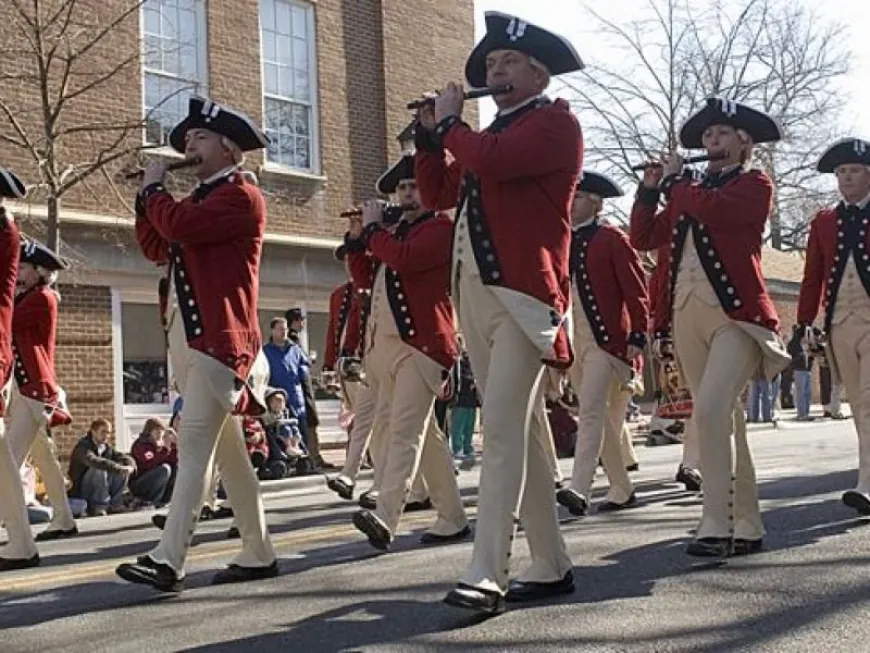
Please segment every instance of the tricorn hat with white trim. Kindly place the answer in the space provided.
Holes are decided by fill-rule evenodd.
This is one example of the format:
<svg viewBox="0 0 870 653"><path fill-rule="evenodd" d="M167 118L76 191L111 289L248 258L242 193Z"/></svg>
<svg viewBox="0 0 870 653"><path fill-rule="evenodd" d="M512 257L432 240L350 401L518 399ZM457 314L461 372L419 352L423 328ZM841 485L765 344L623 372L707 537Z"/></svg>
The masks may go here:
<svg viewBox="0 0 870 653"><path fill-rule="evenodd" d="M395 193L398 185L402 180L415 179L414 157L409 154L405 154L395 163L380 177L376 183L376 191L381 194L388 195Z"/></svg>
<svg viewBox="0 0 870 653"><path fill-rule="evenodd" d="M680 141L683 147L690 149L703 149L703 133L710 125L726 125L746 131L755 143L771 142L781 140L783 135L779 125L770 116L730 99L712 97L707 99L706 104L703 108L687 119L680 131Z"/></svg>
<svg viewBox="0 0 870 653"><path fill-rule="evenodd" d="M604 174L583 170L581 178L577 185L577 190L595 194L603 199L621 196L624 194L621 188L612 180Z"/></svg>
<svg viewBox="0 0 870 653"><path fill-rule="evenodd" d="M188 115L171 131L169 139L171 147L182 154L185 150L185 137L188 130L197 128L206 129L226 137L232 141L243 151L248 151L265 148L270 144L270 140L249 117L235 110L220 105L206 98L194 96L189 99Z"/></svg>
<svg viewBox="0 0 870 653"><path fill-rule="evenodd" d="M27 195L27 190L23 182L12 172L4 168L0 167L0 197L13 198L21 199Z"/></svg>
<svg viewBox="0 0 870 653"><path fill-rule="evenodd" d="M817 171L824 173L833 173L838 166L845 164L858 164L870 166L870 142L860 139L851 137L837 141L824 152L817 165Z"/></svg>
<svg viewBox="0 0 870 653"><path fill-rule="evenodd" d="M49 271L53 272L67 269L69 266L66 260L60 257L50 249L41 243L31 238L22 235L21 242L21 248L20 261L26 263L44 268Z"/></svg>
<svg viewBox="0 0 870 653"><path fill-rule="evenodd" d="M468 83L474 87L483 87L487 85L486 74L486 58L489 53L498 50L516 50L532 57L545 66L551 75L559 75L583 69L584 64L576 51L567 39L519 18L499 12L490 11L485 13L486 33L482 40L475 46L466 63L465 73Z"/></svg>

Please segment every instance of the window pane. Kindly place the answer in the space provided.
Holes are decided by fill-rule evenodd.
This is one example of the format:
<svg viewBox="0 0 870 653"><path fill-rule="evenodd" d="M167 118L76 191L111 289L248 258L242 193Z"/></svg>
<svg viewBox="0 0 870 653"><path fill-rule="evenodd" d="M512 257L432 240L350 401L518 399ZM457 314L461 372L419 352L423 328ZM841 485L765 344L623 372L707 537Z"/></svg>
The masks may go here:
<svg viewBox="0 0 870 653"><path fill-rule="evenodd" d="M295 105L293 109L293 130L296 135L300 135L307 136L309 132L308 108L300 105Z"/></svg>
<svg viewBox="0 0 870 653"><path fill-rule="evenodd" d="M162 41L163 55L163 70L174 75L181 76L180 57L180 45L175 41L165 39Z"/></svg>
<svg viewBox="0 0 870 653"><path fill-rule="evenodd" d="M159 9L154 2L146 2L143 11L144 15L143 20L143 26L146 34L158 34L160 30L160 14Z"/></svg>
<svg viewBox="0 0 870 653"><path fill-rule="evenodd" d="M160 323L158 308L154 305L122 303L123 372L124 404L168 403L168 392L169 386L164 332Z"/></svg>
<svg viewBox="0 0 870 653"><path fill-rule="evenodd" d="M292 69L285 67L281 67L279 70L279 95L286 97L293 97L293 84Z"/></svg>
<svg viewBox="0 0 870 653"><path fill-rule="evenodd" d="M195 11L183 11L179 13L179 40L181 44L188 45L193 45L197 43L197 28Z"/></svg>
<svg viewBox="0 0 870 653"><path fill-rule="evenodd" d="M289 36L291 33L291 13L289 3L282 1L278 1L276 4L276 11L275 28L278 33Z"/></svg>
<svg viewBox="0 0 870 653"><path fill-rule="evenodd" d="M167 6L165 5L161 14L162 19L161 24L161 32L163 37L175 40L179 39L178 24L178 12L174 6Z"/></svg>
<svg viewBox="0 0 870 653"><path fill-rule="evenodd" d="M307 38L307 18L306 11L300 7L294 5L292 8L292 30L293 36L305 39Z"/></svg>
<svg viewBox="0 0 870 653"><path fill-rule="evenodd" d="M301 139L296 139L296 156L295 167L302 169L310 169L311 166L310 161L310 153L309 140L300 138Z"/></svg>
<svg viewBox="0 0 870 653"><path fill-rule="evenodd" d="M270 64L264 64L264 84L266 92L270 94L279 94L278 75L278 71L277 66Z"/></svg>
<svg viewBox="0 0 870 653"><path fill-rule="evenodd" d="M292 56L291 47L292 39L288 36L277 36L277 48L276 61L287 66L292 66Z"/></svg>
<svg viewBox="0 0 870 653"><path fill-rule="evenodd" d="M274 0L261 0L260 7L261 27L264 29L274 29L275 23L275 5Z"/></svg>
<svg viewBox="0 0 870 653"><path fill-rule="evenodd" d="M300 39L293 39L293 66L298 69L308 69L308 45L307 41Z"/></svg>
<svg viewBox="0 0 870 653"><path fill-rule="evenodd" d="M144 67L152 69L161 69L162 65L161 48L160 39L157 37L146 35L143 41L143 49Z"/></svg>
<svg viewBox="0 0 870 653"><path fill-rule="evenodd" d="M276 50L276 37L274 33L270 31L264 31L263 36L263 52L264 60L270 62L275 62L277 57Z"/></svg>
<svg viewBox="0 0 870 653"><path fill-rule="evenodd" d="M302 102L310 102L310 84L307 69L303 70L297 70L294 73L294 90L292 96L295 99Z"/></svg>

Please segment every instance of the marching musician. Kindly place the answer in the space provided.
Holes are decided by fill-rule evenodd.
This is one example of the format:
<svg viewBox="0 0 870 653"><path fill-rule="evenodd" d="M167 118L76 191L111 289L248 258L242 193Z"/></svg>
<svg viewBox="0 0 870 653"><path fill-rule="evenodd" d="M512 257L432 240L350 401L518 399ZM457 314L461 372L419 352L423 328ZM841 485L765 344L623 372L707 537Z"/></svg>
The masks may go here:
<svg viewBox="0 0 870 653"><path fill-rule="evenodd" d="M743 419L733 420L739 410L739 397L751 377L760 372L770 379L790 362L778 333L779 320L761 274L761 244L773 197L773 182L761 171L748 168L754 144L780 140L781 130L769 116L731 100L710 98L704 107L688 119L679 132L683 148L705 149L712 158L706 178L699 184L682 175L682 157L672 153L661 166L647 166L631 215L631 236L640 249L651 250L670 243L671 272L667 305L676 356L693 396L693 419L700 435L701 468L704 476L703 513L695 540L687 547L689 555L709 557L748 554L760 550L764 531L758 501L755 474ZM666 197L666 208L656 213L660 193ZM732 461L732 432L736 442L736 469Z"/></svg>
<svg viewBox="0 0 870 653"><path fill-rule="evenodd" d="M67 263L46 247L34 240L22 237L18 274L18 284L12 327L12 345L15 362L15 379L6 437L16 465L20 467L30 453L44 481L53 510L52 522L35 540L42 541L66 538L79 534L67 497L65 476L56 456L50 430L54 427L69 424L72 419L66 407L65 394L56 379L55 358L59 295L53 287L59 271L68 268Z"/></svg>
<svg viewBox="0 0 870 653"><path fill-rule="evenodd" d="M573 362L566 319L570 303L570 207L582 161L583 144L580 128L566 101L543 97L551 76L578 70L584 65L567 40L519 18L496 12L486 12L486 34L470 54L465 71L468 83L477 87L511 84L511 91L493 97L500 111L492 125L479 133L461 120L464 96L462 86L451 82L430 107L421 108L416 151L417 176L424 204L442 209L457 207L450 277L462 332L483 398L482 415L486 426L475 542L471 565L459 585L445 597L447 604L488 613L501 612L506 601L526 601L574 591L573 571L558 524L553 485L553 474L544 442L546 424L541 380L544 364L566 368ZM516 512L520 511L532 556L532 566L507 590ZM530 428L542 431L530 437Z"/></svg>
<svg viewBox="0 0 870 653"><path fill-rule="evenodd" d="M422 538L423 543L440 543L463 539L470 534L446 440L430 428L434 403L458 355L453 312L446 285L450 252L449 245L452 223L448 215L424 209L417 189L412 156L404 155L378 183L380 192L395 192L405 212L393 230L385 229L383 203L374 199L364 204L362 221L353 220L347 238L356 245L349 248L350 267L356 286L371 289L371 306L367 318L365 344L365 376L374 393L388 409L374 417L384 428L383 460L373 462L384 465L375 510L363 509L354 514L353 522L375 548L388 551L422 459L425 476L438 519Z"/></svg>
<svg viewBox="0 0 870 653"><path fill-rule="evenodd" d="M182 590L186 555L200 512L204 487L213 459L219 464L242 540L242 550L230 565L213 578L215 584L249 581L277 576L279 569L265 523L260 487L246 453L239 415L258 415L265 410L264 392L268 373L257 316L258 279L266 217L265 202L261 191L238 172L246 151L264 148L269 140L245 115L201 97L191 97L187 116L170 132L170 145L177 151L200 162L191 169L200 182L191 195L177 202L163 186L167 166L159 162L150 163L144 173L140 194L145 210L137 215L136 236L147 259L170 264L167 312L169 351L177 384L184 399L177 480L160 544L133 564L121 564L116 571L121 578L167 592Z"/></svg>
<svg viewBox="0 0 870 653"><path fill-rule="evenodd" d="M648 300L645 274L638 255L623 231L598 219L605 199L622 196L622 190L604 174L583 170L582 179L577 186L572 208L573 232L570 261L573 284L573 319L575 360L571 370L571 380L578 397L578 428L573 471L570 487L557 491L557 501L576 516L586 515L599 456L608 478L610 487L605 501L597 506L599 512L622 510L636 505L637 499L623 460L621 440L630 394L623 389L631 385L645 346L648 317Z"/></svg>
<svg viewBox="0 0 870 653"><path fill-rule="evenodd" d="M822 173L834 173L843 200L834 207L821 210L811 223L807 248L804 276L800 292L797 317L802 332L818 343L819 338L814 338L812 326L823 299L825 308L824 329L827 339L826 356L831 369L832 377L842 379L848 396L858 434L859 466L858 480L855 488L844 493L843 502L863 515L870 515L870 396L866 390L870 385L870 344L866 338L870 321L870 232L870 142L855 138L847 138L833 144L822 156L816 169Z"/></svg>
<svg viewBox="0 0 870 653"><path fill-rule="evenodd" d="M8 415L17 364L13 351L13 316L19 263L22 247L21 236L13 217L2 205L2 198L23 198L26 194L26 188L20 179L9 170L0 167L0 520L4 523L8 536L8 542L0 551L0 571L12 571L34 567L40 564L40 559L29 523L19 465L15 462L5 428L4 416Z"/></svg>

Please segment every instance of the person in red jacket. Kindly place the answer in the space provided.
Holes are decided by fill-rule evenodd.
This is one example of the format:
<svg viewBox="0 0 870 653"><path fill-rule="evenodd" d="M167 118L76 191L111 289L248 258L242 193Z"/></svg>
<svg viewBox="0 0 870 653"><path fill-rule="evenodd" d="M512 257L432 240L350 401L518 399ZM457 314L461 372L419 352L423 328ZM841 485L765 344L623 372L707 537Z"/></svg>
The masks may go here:
<svg viewBox="0 0 870 653"><path fill-rule="evenodd" d="M269 140L246 116L203 97L192 97L186 118L171 131L170 143L175 150L200 161L192 169L200 184L184 200L174 200L163 184L167 163L155 160L144 170L135 232L145 257L156 263L169 262L166 317L170 355L175 378L185 402L179 440L179 467L169 512L159 545L132 564L121 564L116 571L126 581L150 585L159 591L178 592L183 586L185 557L200 513L206 476L214 458L225 482L242 540L242 550L229 566L214 577L213 583L243 582L278 576L279 568L266 526L259 484L246 454L240 415L258 415L265 411L264 395L268 373L257 316L258 281L266 219L266 205L261 191L238 171L246 151L264 148Z"/></svg>
<svg viewBox="0 0 870 653"><path fill-rule="evenodd" d="M65 477L55 453L50 431L52 427L68 424L72 421L65 404L65 394L58 384L55 371L55 354L59 296L53 287L59 271L67 268L67 263L46 247L36 241L23 237L18 274L18 291L12 325L13 351L15 358L15 387L10 411L7 438L16 464L21 466L29 452L44 480L53 511L52 520L47 529L37 536L37 541L52 540L75 536L79 533L67 498Z"/></svg>
<svg viewBox="0 0 870 653"><path fill-rule="evenodd" d="M710 162L706 177L700 184L682 175L683 159L672 153L661 166L648 165L631 213L631 236L639 249L652 250L670 242L671 269L667 307L676 356L694 399L694 422L700 434L701 467L704 477L703 514L695 539L686 550L692 556L715 557L751 553L761 549L764 531L758 501L756 479L743 421L739 398L748 381L758 373L771 378L786 366L790 360L778 332L779 320L761 272L761 245L773 198L773 182L761 171L747 168L754 144L780 140L781 130L771 118L733 100L710 98L702 109L688 119L679 132L682 146L724 157ZM660 193L668 200L663 210L656 212ZM736 468L732 451L732 433L736 444Z"/></svg>
<svg viewBox="0 0 870 653"><path fill-rule="evenodd" d="M855 138L846 138L832 145L822 156L817 167L819 173L835 174L842 199L836 206L821 210L811 222L797 316L801 334L805 334L818 346L813 325L823 302L825 307L824 329L827 339L826 355L833 377L842 379L846 389L858 435L859 451L859 467L857 485L843 494L842 501L863 515L870 515L870 393L870 343L866 337L870 323L870 189L870 142Z"/></svg>
<svg viewBox="0 0 870 653"><path fill-rule="evenodd" d="M177 468L177 437L173 429L168 429L158 418L150 418L145 422L142 432L132 446L131 455L136 464L136 469L129 481L129 488L132 494L142 500L158 507L169 503L172 495Z"/></svg>
<svg viewBox="0 0 870 653"><path fill-rule="evenodd" d="M648 299L645 274L638 256L624 231L598 220L604 199L621 196L622 190L605 175L585 170L575 195L572 214L574 224L571 257L573 284L573 319L575 360L571 370L571 381L578 398L578 434L571 485L556 492L557 501L575 515L586 515L599 456L608 477L610 488L605 501L598 506L598 512L621 510L635 505L637 500L622 457L621 438L630 393L623 391L637 373L645 344L648 318Z"/></svg>
<svg viewBox="0 0 870 653"><path fill-rule="evenodd" d="M503 611L505 600L526 601L574 591L573 570L558 525L541 380L544 364L567 369L573 361L566 320L570 304L570 208L582 163L583 141L579 123L564 100L551 101L543 95L551 76L578 70L584 65L567 40L517 17L487 11L485 35L470 54L465 70L467 81L474 87L511 85L511 91L495 95L498 117L481 133L462 122L463 92L461 84L449 83L431 107L421 109L415 137L417 176L424 204L439 209L456 208L450 280L471 362L483 395L482 416L485 432L475 545L471 565L459 585L444 598L449 605L489 613ZM509 589L510 550L519 509L533 558L530 568Z"/></svg>
<svg viewBox="0 0 870 653"><path fill-rule="evenodd" d="M376 398L390 398L388 409L375 416L384 430L383 460L374 462L383 466L376 508L359 510L352 521L376 549L387 550L392 541L422 459L431 500L439 515L436 523L422 536L422 543L434 544L460 540L470 534L446 440L430 429L434 403L458 355L453 308L446 290L452 222L446 214L424 209L417 190L412 157L406 155L378 182L380 192L395 193L405 211L393 229L383 225L384 203L373 199L364 204L362 220L354 220L348 233L350 269L355 286L371 290L371 305L366 319L365 352L365 380Z"/></svg>
<svg viewBox="0 0 870 653"><path fill-rule="evenodd" d="M0 550L0 572L24 569L40 565L40 559L29 523L19 465L15 461L6 436L4 417L8 415L14 380L15 360L12 347L12 329L15 293L21 250L21 236L13 217L2 205L3 198L23 198L26 194L26 188L22 181L9 170L0 167L0 520L4 523L8 536L8 542Z"/></svg>

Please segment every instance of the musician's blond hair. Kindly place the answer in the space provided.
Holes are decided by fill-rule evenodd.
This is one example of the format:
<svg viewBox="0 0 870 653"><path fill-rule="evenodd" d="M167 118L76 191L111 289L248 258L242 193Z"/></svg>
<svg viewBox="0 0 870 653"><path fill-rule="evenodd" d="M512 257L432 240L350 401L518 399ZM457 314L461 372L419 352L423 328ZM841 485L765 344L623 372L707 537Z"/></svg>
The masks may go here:
<svg viewBox="0 0 870 653"><path fill-rule="evenodd" d="M550 72L546 66L531 55L528 55L528 60L531 67L543 75L543 87L537 90L542 93L550 84L551 75Z"/></svg>
<svg viewBox="0 0 870 653"><path fill-rule="evenodd" d="M740 156L740 163L744 168L748 168L751 164L751 160L754 146L754 142L749 133L742 129L737 128L736 131L738 137L742 144Z"/></svg>
<svg viewBox="0 0 870 653"><path fill-rule="evenodd" d="M220 141L223 147L230 151L234 163L239 166L243 164L245 160L244 152L241 149L236 143L226 136L221 136Z"/></svg>

